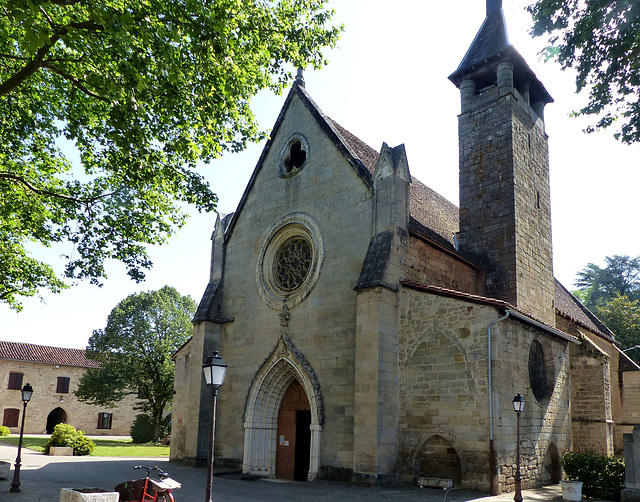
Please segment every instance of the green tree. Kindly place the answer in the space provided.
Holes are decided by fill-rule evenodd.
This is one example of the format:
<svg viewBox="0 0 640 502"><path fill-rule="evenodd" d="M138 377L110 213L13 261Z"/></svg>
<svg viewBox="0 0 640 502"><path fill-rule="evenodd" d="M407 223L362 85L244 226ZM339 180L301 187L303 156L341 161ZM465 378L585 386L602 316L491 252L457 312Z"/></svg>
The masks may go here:
<svg viewBox="0 0 640 502"><path fill-rule="evenodd" d="M575 284L580 290L579 297L588 308L593 309L599 305L603 305L619 296L624 296L632 300L640 299L640 257L634 257L615 255L605 258L606 266L602 268L592 263L587 264L578 274Z"/></svg>
<svg viewBox="0 0 640 502"><path fill-rule="evenodd" d="M0 301L20 310L20 297L37 295L44 287L56 292L66 286L62 278L87 279L98 285L105 277L104 261L112 258L124 263L131 278L140 282L151 263L144 250L147 244L163 243L185 221L184 202L206 212L215 209L217 199L202 175L195 171L197 162L208 162L226 152L242 150L248 141L263 139L248 102L262 88L280 92L291 80L291 67L323 66L322 49L335 44L342 28L330 26L333 12L325 9L323 0L7 0L0 3L0 260ZM27 248L35 243L46 246L59 242L71 243L63 277L57 277L50 265L27 254ZM69 151L77 151L80 165L73 169ZM70 149L61 149L61 139L74 146Z"/></svg>
<svg viewBox="0 0 640 502"><path fill-rule="evenodd" d="M191 320L195 314L196 304L189 296L182 296L172 287L166 286L159 290L133 294L123 300L110 312L105 329L95 330L88 343L86 356L101 363L100 369L89 369L82 378L75 393L79 400L109 408L129 394L140 395L139 408L150 416L154 426L156 440L160 438L164 411L173 398L174 364L172 354L188 340L192 331Z"/></svg>
<svg viewBox="0 0 640 502"><path fill-rule="evenodd" d="M547 50L547 57L560 63L562 69L573 68L577 71L576 82L577 92L588 90L588 104L573 114L597 116L597 122L587 129L587 133L616 124L615 137L625 143L640 143L640 3L636 0L538 0L528 8L535 22L531 33L535 36L548 35L551 46Z"/></svg>
<svg viewBox="0 0 640 502"><path fill-rule="evenodd" d="M596 315L616 334L616 340L622 349L633 347L635 345L640 345L640 302L637 300L631 300L625 296L618 296L596 307ZM627 354L637 362L640 362L640 349L635 349Z"/></svg>

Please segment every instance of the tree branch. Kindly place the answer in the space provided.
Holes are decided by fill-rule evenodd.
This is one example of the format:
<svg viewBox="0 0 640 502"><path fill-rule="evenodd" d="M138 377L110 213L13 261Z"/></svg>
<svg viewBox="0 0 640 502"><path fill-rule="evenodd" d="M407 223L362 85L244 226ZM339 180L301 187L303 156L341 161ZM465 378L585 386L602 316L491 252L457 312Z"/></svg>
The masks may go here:
<svg viewBox="0 0 640 502"><path fill-rule="evenodd" d="M44 59L51 49L63 36L67 34L70 28L81 30L99 31L104 28L93 21L86 21L82 22L75 22L60 28L50 37L49 41L38 50L33 58L19 71L4 82L0 84L0 96L7 94L17 87L39 69L43 65Z"/></svg>
<svg viewBox="0 0 640 502"><path fill-rule="evenodd" d="M27 188L34 193L40 195L44 195L69 201L87 205L98 200L108 197L115 194L115 192L106 193L99 196L87 199L83 199L59 193L47 190L38 189L30 183L30 182L19 176L11 173L4 173L0 173L0 179L5 179L19 183Z"/></svg>
<svg viewBox="0 0 640 502"><path fill-rule="evenodd" d="M94 92L86 88L79 79L77 79L68 73L58 67L53 65L48 60L43 62L42 67L49 69L54 72L66 79L71 81L73 85L89 96L104 102L110 102L109 99Z"/></svg>

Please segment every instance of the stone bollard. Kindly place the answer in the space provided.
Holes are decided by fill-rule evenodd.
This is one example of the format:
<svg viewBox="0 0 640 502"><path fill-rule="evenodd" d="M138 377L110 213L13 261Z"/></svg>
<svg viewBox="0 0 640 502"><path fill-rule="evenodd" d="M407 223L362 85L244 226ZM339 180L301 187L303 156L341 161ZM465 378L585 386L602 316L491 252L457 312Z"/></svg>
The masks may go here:
<svg viewBox="0 0 640 502"><path fill-rule="evenodd" d="M8 479L11 467L11 466L10 462L4 461L0 461L0 479Z"/></svg>
<svg viewBox="0 0 640 502"><path fill-rule="evenodd" d="M635 425L632 434L624 434L625 479L625 487L621 493L621 502L640 502L640 426Z"/></svg>
<svg viewBox="0 0 640 502"><path fill-rule="evenodd" d="M111 491L103 490L99 488L61 488L59 502L119 502L119 493Z"/></svg>

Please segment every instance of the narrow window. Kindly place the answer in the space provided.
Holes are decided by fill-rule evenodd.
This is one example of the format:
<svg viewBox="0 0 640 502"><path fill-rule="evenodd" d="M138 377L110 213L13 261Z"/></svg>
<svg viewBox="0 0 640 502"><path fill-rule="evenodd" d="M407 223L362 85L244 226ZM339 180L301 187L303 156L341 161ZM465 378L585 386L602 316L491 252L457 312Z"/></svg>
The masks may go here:
<svg viewBox="0 0 640 502"><path fill-rule="evenodd" d="M57 388L56 393L64 394L65 393L69 393L69 388L70 378L68 377L58 377L57 380Z"/></svg>
<svg viewBox="0 0 640 502"><path fill-rule="evenodd" d="M9 408L4 410L3 419L3 426L10 427L18 427L19 416L20 412L18 409Z"/></svg>
<svg viewBox="0 0 640 502"><path fill-rule="evenodd" d="M97 428L100 429L111 429L112 423L112 418L113 414L111 413L99 413L98 416L98 421Z"/></svg>
<svg viewBox="0 0 640 502"><path fill-rule="evenodd" d="M22 373L12 372L10 372L9 375L8 389L15 390L21 390L22 387L23 375Z"/></svg>

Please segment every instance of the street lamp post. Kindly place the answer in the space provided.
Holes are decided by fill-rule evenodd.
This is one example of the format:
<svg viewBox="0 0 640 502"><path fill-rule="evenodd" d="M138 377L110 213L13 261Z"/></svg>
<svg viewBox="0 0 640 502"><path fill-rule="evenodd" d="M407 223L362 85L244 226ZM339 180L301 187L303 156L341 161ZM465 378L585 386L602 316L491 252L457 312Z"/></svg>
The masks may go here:
<svg viewBox="0 0 640 502"><path fill-rule="evenodd" d="M520 415L524 408L525 399L518 393L516 397L513 400L513 408L517 415L517 436L516 459L516 471L514 479L515 483L515 487L514 502L522 502L523 498L521 488L520 456Z"/></svg>
<svg viewBox="0 0 640 502"><path fill-rule="evenodd" d="M14 475L9 492L20 492L20 478L21 456L25 419L27 405L31 398L34 390L28 382L21 390L21 396L23 403L23 410L21 422L20 436L19 439L18 450L15 464Z"/></svg>
<svg viewBox="0 0 640 502"><path fill-rule="evenodd" d="M213 355L209 356L203 365L203 371L206 383L210 387L212 395L211 414L211 424L209 445L208 458L208 467L205 502L212 502L212 491L214 467L214 452L215 430L216 404L218 390L224 381L226 373L227 367L222 357L218 355L218 351L213 351Z"/></svg>

